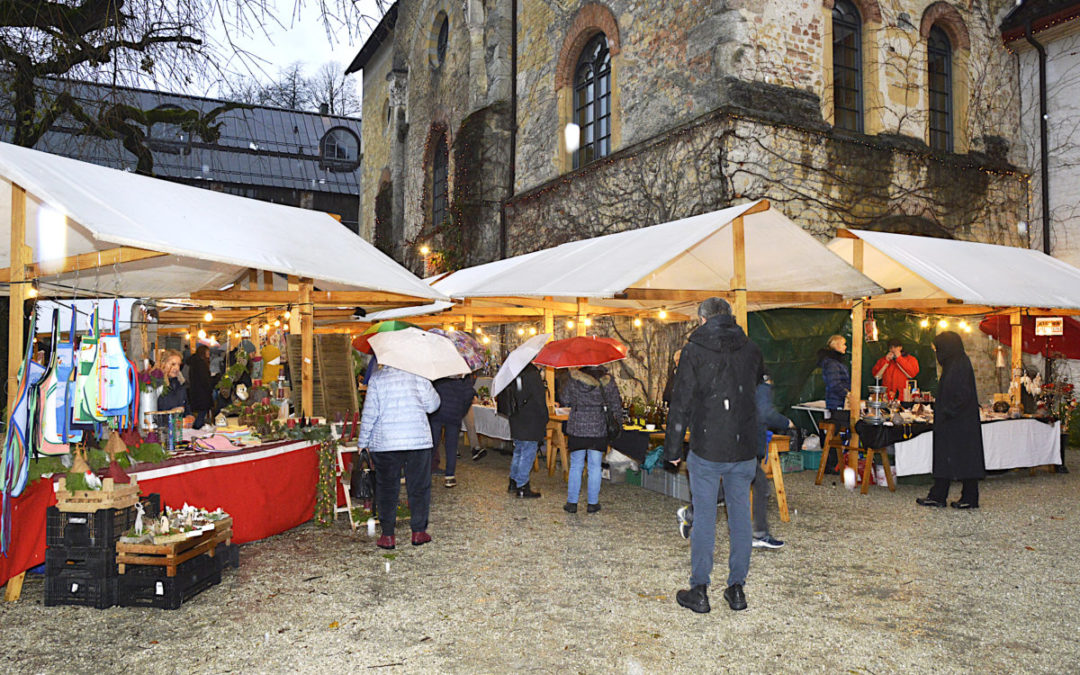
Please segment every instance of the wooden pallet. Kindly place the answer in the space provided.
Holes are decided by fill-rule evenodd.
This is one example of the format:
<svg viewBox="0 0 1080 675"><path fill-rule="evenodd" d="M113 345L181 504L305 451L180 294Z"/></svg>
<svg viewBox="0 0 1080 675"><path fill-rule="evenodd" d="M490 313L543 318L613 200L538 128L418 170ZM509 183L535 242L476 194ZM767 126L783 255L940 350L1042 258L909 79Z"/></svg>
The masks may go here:
<svg viewBox="0 0 1080 675"><path fill-rule="evenodd" d="M118 573L125 574L126 565L150 565L166 567L167 577L176 577L176 568L180 564L205 553L213 557L219 544L231 543L232 531L232 519L228 518L215 523L215 530L204 533L200 536L181 541L163 544L134 544L117 542L117 555Z"/></svg>
<svg viewBox="0 0 1080 675"><path fill-rule="evenodd" d="M112 478L103 478L102 490L82 490L70 492L66 489L66 478L62 476L58 479L58 488L56 494L58 510L65 512L93 512L104 509L116 509L134 506L138 501L140 490L136 480L132 478L130 484L115 484Z"/></svg>

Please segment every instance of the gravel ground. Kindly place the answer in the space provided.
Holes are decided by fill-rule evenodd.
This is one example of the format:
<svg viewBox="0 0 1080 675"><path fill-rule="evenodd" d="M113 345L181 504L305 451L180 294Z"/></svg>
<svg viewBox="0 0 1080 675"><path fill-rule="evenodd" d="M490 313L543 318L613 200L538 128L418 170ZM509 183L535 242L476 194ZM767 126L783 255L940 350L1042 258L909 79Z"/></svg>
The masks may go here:
<svg viewBox="0 0 1080 675"><path fill-rule="evenodd" d="M876 487L866 497L837 485L834 476L817 488L811 471L786 476L792 520L783 524L772 511L773 533L788 543L781 551L754 551L747 587L748 611L730 612L716 585L710 614L696 615L676 605L674 592L688 583L690 547L676 532L674 513L680 502L637 487L604 483L599 514L564 514L565 487L560 478L534 477L543 499L518 500L505 494L509 459L493 453L478 463L461 460L457 488L434 487L430 545L414 548L406 542L393 552L379 551L365 533L352 533L342 520L329 530L308 525L241 548L241 568L226 571L223 581L175 611L119 608L43 607L43 579L29 574L19 603L0 603L0 670L7 672L335 672L372 669L381 672L719 672L1036 672L1059 673L1080 671L1080 504L1080 475L1013 472L983 482L980 511L930 510L913 503L928 487L902 484L895 493ZM716 579L726 577L726 536L721 528Z"/></svg>

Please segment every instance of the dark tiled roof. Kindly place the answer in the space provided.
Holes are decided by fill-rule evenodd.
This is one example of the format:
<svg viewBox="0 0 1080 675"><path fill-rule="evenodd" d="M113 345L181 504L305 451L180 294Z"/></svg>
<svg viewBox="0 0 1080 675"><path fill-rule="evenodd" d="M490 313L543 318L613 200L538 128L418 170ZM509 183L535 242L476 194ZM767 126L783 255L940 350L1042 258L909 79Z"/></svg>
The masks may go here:
<svg viewBox="0 0 1080 675"><path fill-rule="evenodd" d="M395 27L398 14L398 2L395 2L387 11L346 70L346 75L363 69Z"/></svg>
<svg viewBox="0 0 1080 675"><path fill-rule="evenodd" d="M333 171L320 165L320 141L328 130L343 126L355 133L358 143L361 136L361 119L259 106L231 110L219 115L216 120L223 122L220 139L214 144L203 143L196 135L188 153L167 152L153 146L154 173L160 177L193 181L203 180L253 186L268 186L333 193L360 194L360 169L345 171ZM91 108L102 104L125 103L147 110L164 105L173 105L206 113L223 104L221 100L122 87L113 87L83 82L49 81L44 87L64 87L77 98L87 102ZM136 158L122 147L121 142L74 135L75 127L62 119L35 145L36 149L101 165L134 170ZM4 140L11 138L10 113L5 111L3 132Z"/></svg>
<svg viewBox="0 0 1080 675"><path fill-rule="evenodd" d="M1074 20L1080 17L1080 3L1076 0L1025 0L1022 4L1011 11L1002 22L1000 28L1003 38L1007 42L1023 38L1027 24L1031 23L1033 33L1041 31L1068 20Z"/></svg>

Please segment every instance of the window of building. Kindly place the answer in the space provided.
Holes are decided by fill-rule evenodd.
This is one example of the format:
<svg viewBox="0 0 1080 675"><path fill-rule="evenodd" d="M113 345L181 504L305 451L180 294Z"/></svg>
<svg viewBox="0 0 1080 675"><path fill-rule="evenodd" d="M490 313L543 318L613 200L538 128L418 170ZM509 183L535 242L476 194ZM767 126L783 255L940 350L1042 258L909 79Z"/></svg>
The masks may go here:
<svg viewBox="0 0 1080 675"><path fill-rule="evenodd" d="M338 127L330 130L322 137L320 154L322 167L337 171L353 171L359 166L359 140L354 132L344 128Z"/></svg>
<svg viewBox="0 0 1080 675"><path fill-rule="evenodd" d="M859 132L863 131L862 53L862 21L858 11L850 0L836 0L832 11L833 31L833 71L834 127Z"/></svg>
<svg viewBox="0 0 1080 675"><path fill-rule="evenodd" d="M580 129L579 149L573 154L573 168L579 168L610 154L611 146L611 66L607 37L600 32L588 42L579 58L574 77L574 121Z"/></svg>
<svg viewBox="0 0 1080 675"><path fill-rule="evenodd" d="M952 48L948 35L940 28L935 26L930 29L927 43L928 61L929 143L933 149L951 152L953 148L952 99Z"/></svg>
<svg viewBox="0 0 1080 675"><path fill-rule="evenodd" d="M428 38L428 54L431 67L437 69L445 62L447 52L449 36L449 24L448 17L444 12L440 12L436 17Z"/></svg>
<svg viewBox="0 0 1080 675"><path fill-rule="evenodd" d="M448 149L445 134L440 134L437 141L432 159L431 188L431 207L432 225L436 227L440 226L447 220L448 214Z"/></svg>

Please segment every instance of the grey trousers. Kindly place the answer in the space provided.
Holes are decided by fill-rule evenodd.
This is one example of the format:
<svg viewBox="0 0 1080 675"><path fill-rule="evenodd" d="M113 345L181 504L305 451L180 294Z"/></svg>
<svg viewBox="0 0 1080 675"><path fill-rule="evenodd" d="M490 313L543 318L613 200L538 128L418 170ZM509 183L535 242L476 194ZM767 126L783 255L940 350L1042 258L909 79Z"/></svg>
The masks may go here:
<svg viewBox="0 0 1080 675"><path fill-rule="evenodd" d="M717 503L721 479L725 483L729 539L728 585L744 583L749 570L752 541L750 505L750 486L755 474L756 459L737 462L714 462L703 459L692 451L688 454L687 463L694 515L694 522L691 534L691 586L708 585L714 562L716 531Z"/></svg>
<svg viewBox="0 0 1080 675"><path fill-rule="evenodd" d="M770 532L768 524L767 513L769 491L768 489L769 481L759 461L751 487L753 497L752 510L752 533L754 538L766 537ZM722 481L719 492L719 499L726 501L724 497L724 486Z"/></svg>

